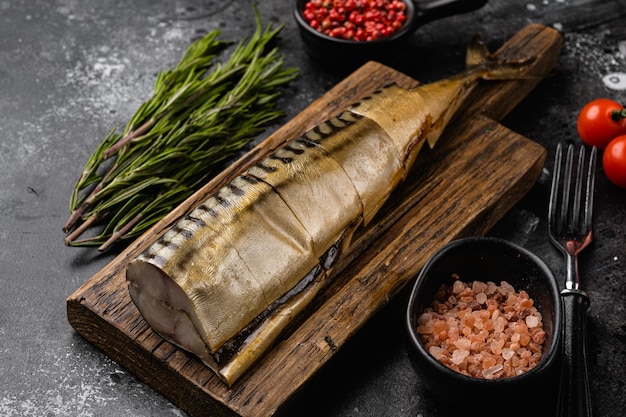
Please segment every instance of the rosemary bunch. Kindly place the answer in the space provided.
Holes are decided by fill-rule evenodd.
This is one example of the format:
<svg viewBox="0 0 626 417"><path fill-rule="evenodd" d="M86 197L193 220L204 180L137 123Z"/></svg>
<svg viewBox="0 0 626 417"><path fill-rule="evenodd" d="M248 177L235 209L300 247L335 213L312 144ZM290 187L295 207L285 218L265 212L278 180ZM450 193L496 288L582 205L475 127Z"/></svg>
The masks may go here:
<svg viewBox="0 0 626 417"><path fill-rule="evenodd" d="M140 106L121 134L113 131L106 136L89 159L70 197L70 216L63 228L67 235L64 242L71 246L98 246L102 251L119 241L135 238L157 222L200 187L218 164L233 156L252 140L271 122L284 114L275 108L280 87L297 77L297 69L285 68L283 58L271 44L283 27L263 26L257 13L257 27L252 37L239 41L226 63L218 63L216 58L230 43L219 39L219 31L213 31L195 42L188 48L175 68L158 74L152 97ZM98 236L80 238L82 234L93 226L101 226Z"/></svg>

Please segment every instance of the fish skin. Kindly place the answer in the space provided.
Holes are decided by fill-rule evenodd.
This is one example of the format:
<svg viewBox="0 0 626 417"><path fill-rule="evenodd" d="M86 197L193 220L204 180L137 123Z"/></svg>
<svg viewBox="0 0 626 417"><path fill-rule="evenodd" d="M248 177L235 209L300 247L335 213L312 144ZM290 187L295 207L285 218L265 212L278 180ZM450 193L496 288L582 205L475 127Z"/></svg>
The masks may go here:
<svg viewBox="0 0 626 417"><path fill-rule="evenodd" d="M403 158L392 139L380 125L371 119L348 110L343 112L321 125L338 125L338 121L347 120L351 123L330 135L321 136L314 130L305 134L306 138L316 143L328 153L341 167L347 175L357 191L362 207L363 224L367 225L378 211L391 192L400 181L403 174Z"/></svg>
<svg viewBox="0 0 626 417"><path fill-rule="evenodd" d="M402 159L402 170L406 173L412 164L415 156L419 153L426 133L431 129L433 112L426 110L429 108L420 91L423 87L410 90L404 89L395 84L391 84L366 97L349 107L350 111L363 117L369 118L383 128L392 141Z"/></svg>
<svg viewBox="0 0 626 417"><path fill-rule="evenodd" d="M408 173L424 143L434 146L449 121L480 79L500 71L499 79L520 77L519 68L511 69L478 66L450 78L408 90L392 84L364 98L337 115L295 139L252 167L185 217L127 267L127 277L131 298L149 325L167 340L195 354L217 373L226 384L232 385L266 352L285 327L305 308L325 284L333 265L329 253L335 250L339 257L348 246L356 228L371 221L394 188ZM219 362L220 349L231 344L239 332L255 321L259 323L224 362ZM313 270L318 271L310 284L275 309L267 310L272 303L296 286Z"/></svg>
<svg viewBox="0 0 626 417"><path fill-rule="evenodd" d="M339 238L344 229L356 218L360 216L363 210L357 191L347 174L332 156L314 143L302 140L295 140L247 170L248 174L270 185L292 211L313 239L316 260L322 256ZM333 228L328 229L327 224L334 224Z"/></svg>

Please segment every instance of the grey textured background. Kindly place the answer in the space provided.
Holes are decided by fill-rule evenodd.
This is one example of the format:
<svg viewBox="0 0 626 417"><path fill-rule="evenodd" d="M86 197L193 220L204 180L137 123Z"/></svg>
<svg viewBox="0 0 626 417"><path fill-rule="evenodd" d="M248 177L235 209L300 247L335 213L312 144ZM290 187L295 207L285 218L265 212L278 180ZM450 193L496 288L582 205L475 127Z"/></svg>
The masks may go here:
<svg viewBox="0 0 626 417"><path fill-rule="evenodd" d="M111 259L113 254L97 255L94 250L64 247L61 227L68 215L68 199L74 183L89 155L109 130L123 126L143 100L151 94L156 72L175 64L188 43L213 28L221 28L226 39L237 39L252 32L254 19L250 1L82 0L30 1L0 0L0 416L182 416L186 414L87 343L67 323L64 300ZM550 168L555 142L576 140L575 120L578 109L590 99L604 95L626 103L626 3L622 0L493 0L480 11L431 23L416 32L403 53L389 64L425 83L460 70L467 41L479 30L491 46L497 46L530 22L544 23L564 32L565 44L556 73L540 85L503 123L548 148ZM293 416L452 416L446 405L426 392L406 359L402 322L406 294L402 294L368 324L320 373L294 402ZM594 405L598 416L620 415L626 407L625 249L626 191L613 186L598 172L596 243L582 261L583 282L591 297L589 344ZM304 54L291 14L291 3L284 0L258 1L262 19L286 24L280 45L289 65L300 68L301 77L287 89L280 104L290 118L348 74L313 62ZM491 233L514 240L541 255L557 273L562 272L561 257L546 240L544 215L547 191L547 171L529 195L509 213ZM551 415L549 405L536 415Z"/></svg>

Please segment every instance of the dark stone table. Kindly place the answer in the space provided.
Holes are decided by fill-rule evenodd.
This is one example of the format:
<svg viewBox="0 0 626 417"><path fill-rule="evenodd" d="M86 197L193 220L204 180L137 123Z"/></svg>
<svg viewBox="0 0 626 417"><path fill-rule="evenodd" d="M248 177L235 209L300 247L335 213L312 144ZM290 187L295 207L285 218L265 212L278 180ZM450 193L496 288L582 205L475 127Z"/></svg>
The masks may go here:
<svg viewBox="0 0 626 417"><path fill-rule="evenodd" d="M66 321L65 299L113 258L113 254L97 255L93 249L65 248L61 228L68 215L68 199L74 183L93 148L115 126L121 127L151 93L156 72L174 65L189 42L212 29L221 28L226 39L237 39L252 32L254 19L251 2L136 0L32 1L0 0L0 387L0 416L181 416L186 414L82 339ZM626 0L492 0L480 11L433 22L416 31L403 52L387 63L424 83L460 70L467 41L480 30L490 46L496 47L528 23L539 22L561 30L565 41L560 61L553 76L543 81L504 122L506 126L545 146L549 152L546 171L532 190L490 233L512 239L540 255L560 275L564 272L561 256L546 238L545 216L549 173L557 141L578 142L575 127L577 112L590 99L603 96L626 103ZM396 298L341 349L293 402L293 416L453 416L444 403L427 392L411 369L405 351L402 321L406 299L405 292ZM597 416L621 416L626 408L626 277L626 191L609 184L600 168L597 174L595 242L580 260L583 281L592 301L589 313L589 357L594 411ZM286 24L279 46L289 65L300 68L300 78L288 88L279 104L289 119L347 75L347 70L330 68L312 61L303 50L287 0L259 1L261 18ZM537 415L552 415L550 405L538 409Z"/></svg>

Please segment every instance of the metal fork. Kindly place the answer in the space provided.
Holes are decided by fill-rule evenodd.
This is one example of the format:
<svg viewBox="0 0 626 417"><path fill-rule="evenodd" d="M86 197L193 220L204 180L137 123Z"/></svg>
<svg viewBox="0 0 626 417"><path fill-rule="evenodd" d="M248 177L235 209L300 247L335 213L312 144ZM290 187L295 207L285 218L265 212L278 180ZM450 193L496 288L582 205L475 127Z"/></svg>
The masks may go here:
<svg viewBox="0 0 626 417"><path fill-rule="evenodd" d="M586 342L586 312L590 303L588 295L581 289L578 268L578 254L592 242L592 221L594 184L597 149L593 146L588 162L585 157L585 149L582 145L578 154L578 164L574 164L574 145L568 145L565 161L563 161L563 147L560 143L557 147L548 210L548 227L550 240L564 253L566 261L566 276L565 287L561 292L564 317L561 338L563 356L558 407L558 416L591 416L592 412L588 376Z"/></svg>

